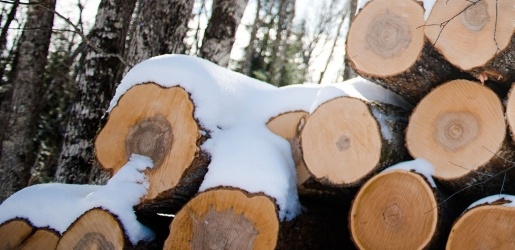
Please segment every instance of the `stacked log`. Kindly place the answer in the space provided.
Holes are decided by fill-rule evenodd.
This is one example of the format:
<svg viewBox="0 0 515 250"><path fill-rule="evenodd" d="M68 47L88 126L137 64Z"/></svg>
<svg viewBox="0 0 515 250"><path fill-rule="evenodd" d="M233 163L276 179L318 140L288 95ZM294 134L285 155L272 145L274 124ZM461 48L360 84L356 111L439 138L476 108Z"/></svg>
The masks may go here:
<svg viewBox="0 0 515 250"><path fill-rule="evenodd" d="M182 87L165 88L155 83L144 83L146 84L135 85L126 92L109 114L107 122L98 135L95 141L95 151L99 162L103 168L110 171L114 174L125 164L133 153L150 157L154 163L154 168L146 172L150 185L146 195L138 206L138 210L150 212L174 213L197 192L204 175L207 171L206 167L209 162L209 156L204 152L200 150L199 146L207 137L201 134L202 129L193 115L195 107L188 94Z"/></svg>
<svg viewBox="0 0 515 250"><path fill-rule="evenodd" d="M34 228L29 221L20 218L16 218L5 222L0 225L0 249L21 249L25 250L34 249L34 250L39 249L43 246L47 249L55 249L60 238L60 235L54 230L47 228Z"/></svg>

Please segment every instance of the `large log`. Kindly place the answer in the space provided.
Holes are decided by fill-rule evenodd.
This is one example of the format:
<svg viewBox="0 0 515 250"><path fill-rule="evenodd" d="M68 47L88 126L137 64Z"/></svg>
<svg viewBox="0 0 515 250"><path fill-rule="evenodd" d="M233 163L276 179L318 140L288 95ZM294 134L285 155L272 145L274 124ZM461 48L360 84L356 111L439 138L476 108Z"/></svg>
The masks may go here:
<svg viewBox="0 0 515 250"><path fill-rule="evenodd" d="M26 238L30 236L34 230L30 223L24 219L20 219L16 218L5 222L0 225L0 249L17 249L23 242Z"/></svg>
<svg viewBox="0 0 515 250"><path fill-rule="evenodd" d="M511 196L510 200L498 195L485 198L490 200L490 202L486 202L473 207L464 212L460 218L454 224L449 236L446 249L450 250L471 249L501 249L506 250L511 249L515 249L515 207L513 203L515 202L515 197Z"/></svg>
<svg viewBox="0 0 515 250"><path fill-rule="evenodd" d="M439 202L439 195L424 176L415 172L403 170L392 170L375 176L364 184L354 199L349 216L349 225L354 242L359 249L442 249L450 224L446 227L444 222L450 218L445 218L445 210L438 206Z"/></svg>
<svg viewBox="0 0 515 250"><path fill-rule="evenodd" d="M131 246L131 244L125 236L124 231L119 221L115 215L106 210L99 208L94 208L81 215L63 234L56 247L57 250L80 249L124 249L125 246Z"/></svg>
<svg viewBox="0 0 515 250"><path fill-rule="evenodd" d="M349 30L346 48L350 65L359 75L372 80L400 95L409 102L414 105L433 88L442 82L460 77L460 72L443 58L433 47L424 34L424 10L421 4L415 0L374 0L367 3L354 19Z"/></svg>
<svg viewBox="0 0 515 250"><path fill-rule="evenodd" d="M52 229L44 228L38 228L34 233L21 244L20 249L25 250L33 250L48 249L46 250L56 249L58 242L60 238L60 234Z"/></svg>
<svg viewBox="0 0 515 250"><path fill-rule="evenodd" d="M150 157L154 163L154 168L146 172L150 185L147 193L138 207L139 210L150 210L158 212L174 213L197 192L201 182L206 172L209 156L204 152L200 150L199 145L207 138L201 134L202 129L197 122L194 116L194 105L187 92L181 87L164 88L154 83L146 83L131 87L120 99L109 115L107 122L98 135L95 142L95 146L97 158L103 167L115 173L127 162L130 156L134 153Z"/></svg>
<svg viewBox="0 0 515 250"><path fill-rule="evenodd" d="M426 23L425 32L430 41L441 54L451 63L461 69L470 73L481 81L492 80L510 86L515 80L515 24L514 20L515 12L512 0L489 0L459 1L437 0Z"/></svg>
<svg viewBox="0 0 515 250"><path fill-rule="evenodd" d="M515 153L510 139L507 135L503 107L500 99L492 90L475 82L464 80L454 80L439 86L430 93L415 107L408 124L406 135L406 144L409 152L415 158L422 157L431 162L435 168L434 175L441 183L455 191L468 190L471 199L480 197L499 192L503 183L503 172L508 170L513 163L509 162ZM506 179L504 183L508 183L510 179Z"/></svg>
<svg viewBox="0 0 515 250"><path fill-rule="evenodd" d="M403 131L407 118L406 112L400 108L390 105L373 102L369 102L349 97L337 97L319 105L308 117L302 129L300 136L300 142L303 160L312 178L325 185L347 187L357 186L377 171L393 164L404 160L407 156L407 152L404 146L404 135Z"/></svg>
<svg viewBox="0 0 515 250"><path fill-rule="evenodd" d="M216 188L200 193L184 206L176 215L170 226L170 234L164 245L164 249L275 249L279 231L279 221L276 204L272 198L262 194L251 194L240 189L224 188Z"/></svg>

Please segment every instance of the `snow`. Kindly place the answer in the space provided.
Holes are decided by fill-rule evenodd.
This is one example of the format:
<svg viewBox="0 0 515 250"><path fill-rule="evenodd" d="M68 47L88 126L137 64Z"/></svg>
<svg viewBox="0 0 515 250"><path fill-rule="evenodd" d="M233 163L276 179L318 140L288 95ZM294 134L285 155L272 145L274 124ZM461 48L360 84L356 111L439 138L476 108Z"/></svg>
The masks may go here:
<svg viewBox="0 0 515 250"><path fill-rule="evenodd" d="M80 185L53 183L30 186L19 191L8 198L0 206L0 224L14 218L25 218L35 227L48 227L62 234L82 214L94 208L104 208L117 216L121 223L130 241L134 244L141 240L152 240L154 236L152 231L138 222L132 208L146 192L149 184L142 171L153 166L152 161L148 157L137 155L132 155L128 163L115 175L109 181L106 185Z"/></svg>
<svg viewBox="0 0 515 250"><path fill-rule="evenodd" d="M436 188L436 184L433 179L432 176L434 172L434 168L432 164L428 161L422 158L418 158L410 161L401 162L390 167L389 167L381 172L385 173L397 170L414 171L424 176L433 188Z"/></svg>
<svg viewBox="0 0 515 250"><path fill-rule="evenodd" d="M422 2L425 11L424 16L424 21L427 21L427 19L429 16L436 1L437 0L417 0L418 2ZM356 16L360 10L365 7L365 5L371 0L358 0L357 3L356 12Z"/></svg>
<svg viewBox="0 0 515 250"><path fill-rule="evenodd" d="M296 174L295 167L289 142L269 130L265 125L271 118L289 111L312 111L321 104L339 96L347 96L357 98L367 102L382 102L408 109L412 109L410 105L397 95L362 78L357 78L340 83L319 85L309 84L289 86L279 88L218 66L206 60L186 55L163 55L146 60L133 67L122 80L107 110L111 112L125 92L135 85L152 82L164 87L180 86L188 92L195 105L194 115L209 137L200 147L211 155L208 171L201 186L200 191L218 187L229 186L239 188L251 193L263 193L273 198L279 208L278 215L281 220L290 220L300 213L300 205L297 193ZM0 205L0 222L18 217L28 219L36 227L50 227L61 233L65 231L77 217L90 209L97 207L105 208L119 217L132 243L153 238L152 232L137 221L132 208L146 192L149 184L141 171L151 166L150 159L142 156L133 155L130 160L105 186L85 185L45 184L28 187L16 193ZM388 117L380 117L379 123L387 122ZM26 206L27 203L39 206Z"/></svg>
<svg viewBox="0 0 515 250"><path fill-rule="evenodd" d="M492 195L479 200L471 204L466 210L468 210L480 205L491 204L502 199L509 201L509 203L502 204L502 206L511 207L515 207L515 196L513 195L499 194L497 195Z"/></svg>

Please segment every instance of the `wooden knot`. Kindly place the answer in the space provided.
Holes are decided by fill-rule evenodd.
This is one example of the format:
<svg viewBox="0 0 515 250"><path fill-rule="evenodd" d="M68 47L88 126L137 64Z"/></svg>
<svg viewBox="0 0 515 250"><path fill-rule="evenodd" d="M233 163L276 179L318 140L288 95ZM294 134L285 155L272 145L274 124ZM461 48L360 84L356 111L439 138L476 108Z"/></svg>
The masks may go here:
<svg viewBox="0 0 515 250"><path fill-rule="evenodd" d="M155 166L159 166L163 161L172 146L173 134L171 125L165 117L161 114L157 114L153 117L147 118L137 123L130 128L125 141L125 146L126 156L129 157L133 154L139 154L151 158Z"/></svg>

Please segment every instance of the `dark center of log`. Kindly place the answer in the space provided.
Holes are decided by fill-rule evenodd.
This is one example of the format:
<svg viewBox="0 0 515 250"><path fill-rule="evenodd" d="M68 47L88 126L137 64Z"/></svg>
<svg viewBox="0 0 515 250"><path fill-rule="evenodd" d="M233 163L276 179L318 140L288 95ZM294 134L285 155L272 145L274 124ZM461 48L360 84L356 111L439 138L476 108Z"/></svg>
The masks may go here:
<svg viewBox="0 0 515 250"><path fill-rule="evenodd" d="M385 13L374 18L374 19L368 27L366 38L366 44L368 48L372 49L375 53L384 58L390 58L398 55L407 48L411 41L410 30L406 18L390 13Z"/></svg>
<svg viewBox="0 0 515 250"><path fill-rule="evenodd" d="M224 211L215 211L212 206L209 211L203 216L201 218L193 219L193 238L191 242L192 249L208 249L213 250L224 249L249 249L249 250L253 249L254 242L259 232L256 229L254 224L242 214L235 214L232 209Z"/></svg>
<svg viewBox="0 0 515 250"><path fill-rule="evenodd" d="M435 121L435 137L437 142L444 147L452 151L456 151L463 147L477 138L479 134L480 124L477 118L474 114L467 112L451 112L440 115Z"/></svg>
<svg viewBox="0 0 515 250"><path fill-rule="evenodd" d="M488 7L486 1L479 1L466 9L461 15L461 22L464 27L473 32L481 31L486 24L487 24L489 20Z"/></svg>
<svg viewBox="0 0 515 250"><path fill-rule="evenodd" d="M107 240L105 236L103 234L96 232L89 232L82 237L73 248L75 250L86 250L90 249L107 250L113 250L115 249L113 244Z"/></svg>
<svg viewBox="0 0 515 250"><path fill-rule="evenodd" d="M403 213L402 209L398 204L394 203L393 204L386 206L383 213L383 220L388 226L393 227L397 227L401 222L402 224L403 217Z"/></svg>
<svg viewBox="0 0 515 250"><path fill-rule="evenodd" d="M125 141L126 156L129 157L132 153L146 156L152 159L154 163L154 165L159 166L163 161L172 144L173 136L171 125L162 114L158 114L153 117L147 118L137 123L131 127Z"/></svg>
<svg viewBox="0 0 515 250"><path fill-rule="evenodd" d="M344 151L350 148L351 146L351 142L349 137L345 135L341 135L338 139L335 144L339 151Z"/></svg>

